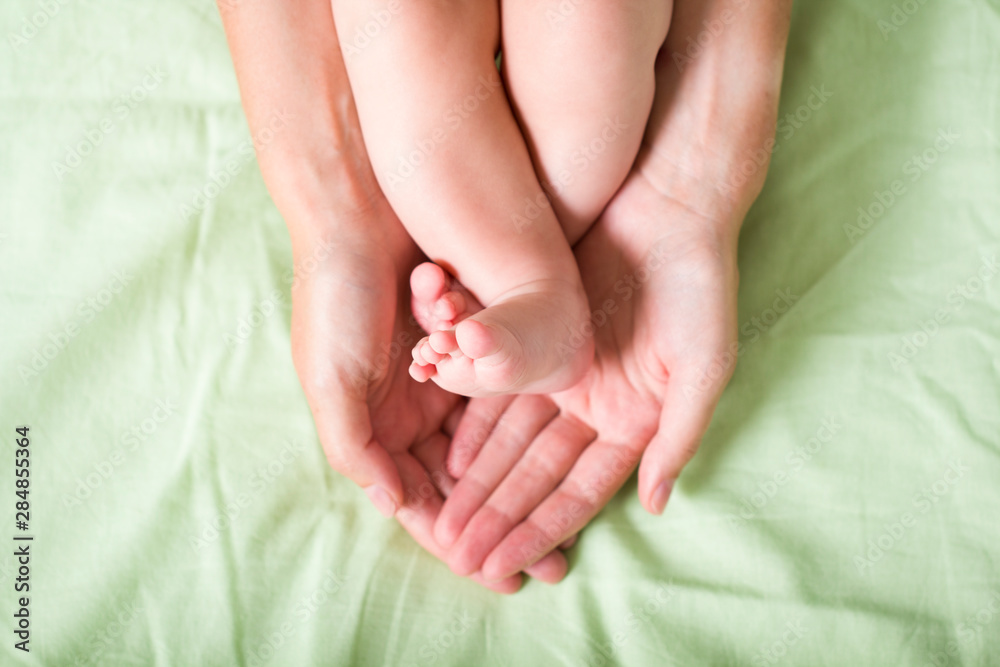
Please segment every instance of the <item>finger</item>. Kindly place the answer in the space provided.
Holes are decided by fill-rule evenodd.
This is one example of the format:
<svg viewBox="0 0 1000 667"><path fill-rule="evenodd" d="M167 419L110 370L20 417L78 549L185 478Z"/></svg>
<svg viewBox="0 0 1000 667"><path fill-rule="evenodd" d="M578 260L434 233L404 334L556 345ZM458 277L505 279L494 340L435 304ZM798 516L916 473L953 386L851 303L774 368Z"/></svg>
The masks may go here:
<svg viewBox="0 0 1000 667"><path fill-rule="evenodd" d="M567 550L571 548L576 542L578 538L578 534L575 534L569 538L559 545L559 549L563 550Z"/></svg>
<svg viewBox="0 0 1000 667"><path fill-rule="evenodd" d="M439 544L447 548L454 543L470 519L483 505L537 436L558 413L558 409L551 400L544 396L522 395L512 401L501 419L494 423L493 429L486 437L483 456L478 456L465 472L453 495L446 504L435 526L435 536ZM467 410L466 419L470 418L469 410L475 410L475 399Z"/></svg>
<svg viewBox="0 0 1000 667"><path fill-rule="evenodd" d="M455 483L445 468L445 460L448 444L448 438L439 432L410 450L411 454L417 459L443 497L447 498ZM568 565L565 557L557 551L553 551L528 569L524 573L546 583L553 584L557 583L564 578L568 569Z"/></svg>
<svg viewBox="0 0 1000 667"><path fill-rule="evenodd" d="M545 583L551 584L555 584L559 582L566 576L568 569L568 562L565 556L558 550L554 550L538 561L529 567L524 572L528 575Z"/></svg>
<svg viewBox="0 0 1000 667"><path fill-rule="evenodd" d="M729 377L729 373L717 372L718 379L712 379L708 373L712 366L706 364L704 373L673 376L669 380L657 432L650 442L642 458L639 473L639 497L646 510L657 515L662 513L679 474L696 452Z"/></svg>
<svg viewBox="0 0 1000 667"><path fill-rule="evenodd" d="M562 480L580 456L581 452L593 441L595 434L591 428L575 419L559 416L548 424L538 435L527 450L480 509L472 517L458 539L448 551L447 561L454 573L462 575L479 570L487 555L505 536L537 507ZM486 448L477 463L488 460ZM474 476L471 468L465 479ZM559 542L555 542L549 550L555 549ZM456 488L455 496L459 496L460 490ZM437 524L442 525L443 515Z"/></svg>
<svg viewBox="0 0 1000 667"><path fill-rule="evenodd" d="M411 454L418 460L427 473L442 497L446 498L453 492L456 482L448 472L445 464L449 443L449 439L444 433L438 432L427 438L422 442L410 449Z"/></svg>
<svg viewBox="0 0 1000 667"><path fill-rule="evenodd" d="M424 383L436 374L436 367L432 365L422 365L414 362L409 365L408 371L411 378L420 383Z"/></svg>
<svg viewBox="0 0 1000 667"><path fill-rule="evenodd" d="M397 456L396 463L407 491L405 502L396 514L396 518L418 544L434 556L443 559L444 551L434 540L432 536L433 525L442 502L429 476L417 459L406 453ZM521 586L522 576L518 573L490 582L486 581L479 572L470 577L475 581L496 592L507 594L516 592Z"/></svg>
<svg viewBox="0 0 1000 667"><path fill-rule="evenodd" d="M563 482L521 523L516 527L495 547L482 564L481 572L487 580L501 580L512 572L523 571L580 530L599 512L626 481L638 462L641 449L633 445L615 444L598 441L587 447Z"/></svg>
<svg viewBox="0 0 1000 667"><path fill-rule="evenodd" d="M458 400L455 406L445 419L441 430L448 436L453 439L457 428L464 414L468 401L464 400ZM446 458L446 466L447 464L447 456Z"/></svg>
<svg viewBox="0 0 1000 667"><path fill-rule="evenodd" d="M451 450L448 457L448 469L456 479L462 478L507 407L513 402L515 396L498 396L486 398L477 398L469 401L462 419L455 431Z"/></svg>
<svg viewBox="0 0 1000 667"><path fill-rule="evenodd" d="M363 488L376 509L387 517L392 517L403 501L403 488L395 462L390 455L374 437L367 402L349 397L343 392L330 392L328 388L321 391L327 396L323 402L315 401L316 392L306 391L325 455L331 467Z"/></svg>

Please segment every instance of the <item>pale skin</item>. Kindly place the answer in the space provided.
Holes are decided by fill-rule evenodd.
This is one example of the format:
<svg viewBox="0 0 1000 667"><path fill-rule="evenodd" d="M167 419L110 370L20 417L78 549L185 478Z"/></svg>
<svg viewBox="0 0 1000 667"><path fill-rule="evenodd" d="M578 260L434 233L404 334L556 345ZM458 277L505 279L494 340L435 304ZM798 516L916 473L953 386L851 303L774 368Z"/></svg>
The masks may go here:
<svg viewBox="0 0 1000 667"><path fill-rule="evenodd" d="M263 0L235 5L219 4L240 85L244 108L251 128L265 127L273 113L283 111L291 120L258 158L264 179L289 228L296 265L326 246L330 256L293 285L292 355L330 466L362 487L380 513L396 517L419 544L440 558L445 554L433 539L433 524L449 486L443 460L458 417L459 399L432 384L418 385L407 375L408 354L392 354L394 342L416 341L422 333L407 314L407 278L422 257L377 186L366 155L328 0L311 0L292 5L282 0ZM566 574L566 559L556 550L525 573L544 581L556 582ZM502 594L519 589L521 574L490 583L475 575L473 579ZM434 479L434 493L426 498L419 491Z"/></svg>
<svg viewBox="0 0 1000 667"><path fill-rule="evenodd" d="M597 331L597 361L581 383L552 397L524 396L474 400L462 416L460 402L431 384L414 385L396 357L384 365L384 353L403 329L416 332L399 303L409 298L406 280L421 256L385 201L368 164L328 5L320 0L288 7L276 0L221 7L251 129L264 126L275 110L288 111L295 120L260 159L265 180L290 229L296 258L307 257L322 239L337 238L334 256L293 290L293 356L331 465L364 488L383 513L394 514L420 544L461 572L482 563L472 577L500 593L518 589L521 570L552 583L566 575L566 559L556 550L591 519L627 479L640 456L639 496L646 509L661 513L674 480L695 450L732 367L703 383L687 402L675 400L685 378L702 381L705 369L724 356L735 336L735 243L741 221L763 184L765 169L740 179L739 164L773 136L790 2L752 3L682 71L662 57L657 64L656 98L640 160L593 229L577 244L576 257L592 304L659 241L670 260L645 283L641 293ZM730 2L683 0L676 5L667 48L683 54L688 38L696 39L704 21L721 19ZM518 431L514 449L505 448L493 423L502 408L509 431ZM614 411L624 404L636 410L627 430ZM446 455L450 471L465 474L456 487L442 469ZM414 493L434 478L438 488L426 498ZM356 324L344 335L342 313L349 313Z"/></svg>
<svg viewBox="0 0 1000 667"><path fill-rule="evenodd" d="M709 23L733 18L732 2L678 2L665 51L658 61L656 99L638 160L622 188L574 250L593 309L616 295L615 286L626 276L635 276L655 253L663 262L629 300L618 296L616 309L596 331L596 359L586 378L570 390L551 395L551 402L525 396L472 400L457 428L447 460L450 472L459 479L436 521L435 537L453 571L497 580L534 563L578 532L609 500L639 464L639 497L648 511L660 514L684 465L693 457L736 362L737 239L742 221L764 183L766 165L747 176L742 165L773 138L791 7L791 1L749 4L692 60L675 60Z"/></svg>
<svg viewBox="0 0 1000 667"><path fill-rule="evenodd" d="M455 298L432 286L427 295L442 314L431 334L415 345L410 373L418 382L430 379L451 392L472 396L527 392L544 393L569 388L584 375L594 354L587 328L587 302L568 241L581 236L620 185L633 162L654 95L653 64L669 23L670 4L655 0L586 4L554 22L545 15L558 15L559 2L519 0L503 3L504 86L494 63L500 43L500 6L479 0L418 3L333 1L333 10L368 152L381 188L406 229L424 253L444 265L487 307L468 317L457 318ZM379 16L385 26L369 40L358 41L357 34ZM549 205L535 172L541 175L555 204Z"/></svg>

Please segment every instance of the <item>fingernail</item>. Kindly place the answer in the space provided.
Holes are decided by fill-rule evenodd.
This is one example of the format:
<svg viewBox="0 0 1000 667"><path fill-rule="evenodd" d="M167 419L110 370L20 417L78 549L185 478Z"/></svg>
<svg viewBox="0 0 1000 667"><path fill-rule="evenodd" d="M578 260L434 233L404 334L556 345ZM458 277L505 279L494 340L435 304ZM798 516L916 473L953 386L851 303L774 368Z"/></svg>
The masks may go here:
<svg viewBox="0 0 1000 667"><path fill-rule="evenodd" d="M659 515L664 511L667 500L671 492L673 484L673 480L665 480L658 485L652 494L650 499L651 509L655 514Z"/></svg>
<svg viewBox="0 0 1000 667"><path fill-rule="evenodd" d="M377 510L387 518L393 517L396 511L396 504L385 490L376 484L363 489Z"/></svg>

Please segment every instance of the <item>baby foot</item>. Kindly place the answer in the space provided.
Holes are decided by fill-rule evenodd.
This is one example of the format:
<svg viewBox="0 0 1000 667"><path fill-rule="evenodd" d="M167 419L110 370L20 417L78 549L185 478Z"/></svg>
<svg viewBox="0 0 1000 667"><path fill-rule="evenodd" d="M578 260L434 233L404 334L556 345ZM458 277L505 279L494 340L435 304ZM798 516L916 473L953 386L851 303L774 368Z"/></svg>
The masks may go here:
<svg viewBox="0 0 1000 667"><path fill-rule="evenodd" d="M418 342L413 351L414 361L410 368L411 377L421 382L431 379L445 390L468 396L482 396L526 392L547 393L568 388L582 376L592 359L593 343L586 325L586 302L581 290L564 281L550 280L528 284L500 297L488 308L480 310L474 298L435 265L424 264L417 267L411 277L415 316L431 334Z"/></svg>

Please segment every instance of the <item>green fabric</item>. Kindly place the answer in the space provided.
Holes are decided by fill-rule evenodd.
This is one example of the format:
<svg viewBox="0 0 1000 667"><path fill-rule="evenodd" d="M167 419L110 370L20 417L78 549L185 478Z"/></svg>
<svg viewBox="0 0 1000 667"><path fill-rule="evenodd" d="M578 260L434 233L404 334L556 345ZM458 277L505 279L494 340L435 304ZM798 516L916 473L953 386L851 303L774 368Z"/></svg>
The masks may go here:
<svg viewBox="0 0 1000 667"><path fill-rule="evenodd" d="M1000 54L1000 9L995 2L900 2L856 0L796 2L782 100L783 119L767 187L746 222L741 245L740 362L699 454L683 475L664 517L650 517L639 507L634 478L580 537L567 579L554 588L531 581L517 596L500 597L455 576L373 509L361 492L327 468L290 360L288 285L291 246L246 143L249 137L216 8L208 1L20 0L0 5L5 42L0 60L0 370L3 514L14 522L14 426L31 427L31 654L13 649L15 548L0 549L3 664L22 665L601 665L993 665L1000 664L1000 340L1000 284L994 267L1000 229ZM205 206L196 197L228 163L234 174ZM78 163L68 152L89 134L102 141ZM235 518L213 536L210 525L229 505Z"/></svg>

